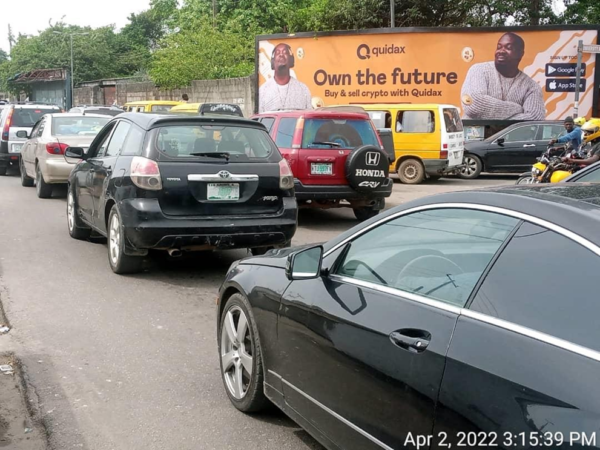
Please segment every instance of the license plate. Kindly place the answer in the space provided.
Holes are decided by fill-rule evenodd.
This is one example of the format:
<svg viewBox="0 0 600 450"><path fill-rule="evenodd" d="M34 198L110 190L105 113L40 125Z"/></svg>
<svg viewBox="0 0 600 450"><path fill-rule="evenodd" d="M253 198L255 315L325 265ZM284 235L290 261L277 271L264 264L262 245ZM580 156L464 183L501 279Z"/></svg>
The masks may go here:
<svg viewBox="0 0 600 450"><path fill-rule="evenodd" d="M207 199L215 201L232 200L239 200L239 184L235 183L209 183L207 186Z"/></svg>
<svg viewBox="0 0 600 450"><path fill-rule="evenodd" d="M20 153L23 146L23 144L12 144L11 149L11 153Z"/></svg>
<svg viewBox="0 0 600 450"><path fill-rule="evenodd" d="M454 158L459 158L461 154L461 152L459 151L455 151L454 153L453 151Z"/></svg>
<svg viewBox="0 0 600 450"><path fill-rule="evenodd" d="M326 163L311 163L311 174L316 175L332 175L332 164Z"/></svg>

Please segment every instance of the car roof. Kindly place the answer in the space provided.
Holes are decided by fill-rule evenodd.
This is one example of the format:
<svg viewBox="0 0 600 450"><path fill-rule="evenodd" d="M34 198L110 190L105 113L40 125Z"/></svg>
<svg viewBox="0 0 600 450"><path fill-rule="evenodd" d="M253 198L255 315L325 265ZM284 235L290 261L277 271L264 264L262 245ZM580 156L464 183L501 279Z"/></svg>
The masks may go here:
<svg viewBox="0 0 600 450"><path fill-rule="evenodd" d="M180 123L212 123L216 122L221 123L226 122L234 125L249 126L265 130L264 125L254 120L243 118L238 116L219 114L206 115L192 114L148 113L124 113L117 116L112 120L121 120L125 119L130 121L142 128L148 130L163 125L170 125Z"/></svg>
<svg viewBox="0 0 600 450"><path fill-rule="evenodd" d="M65 117L80 118L88 117L99 118L110 118L110 116L105 115L101 114L97 114L89 113L91 114L73 113L51 113L44 116L46 116L61 118Z"/></svg>
<svg viewBox="0 0 600 450"><path fill-rule="evenodd" d="M463 203L501 208L535 217L565 228L585 238L600 247L600 183L557 183L553 184L507 186L466 191L458 191L434 195L415 200L390 209L370 220L367 224L415 207L439 204L450 204ZM359 225L328 242L326 246L326 250L330 249L359 230L363 225Z"/></svg>
<svg viewBox="0 0 600 450"><path fill-rule="evenodd" d="M176 111L185 112L198 112L200 107L203 103L180 103L182 104L178 104L171 109L171 111L176 112Z"/></svg>
<svg viewBox="0 0 600 450"><path fill-rule="evenodd" d="M50 109L56 109L60 110L61 108L60 106L51 104L37 103L29 103L23 104L17 103L19 104L10 104L6 106L10 107L28 109L39 109L43 108Z"/></svg>
<svg viewBox="0 0 600 450"><path fill-rule="evenodd" d="M302 116L306 119L315 118L336 118L360 120L370 119L367 113L341 111L331 110L317 109L315 110L295 110L279 111L265 112L251 116L254 117L276 116L285 117L298 117Z"/></svg>
<svg viewBox="0 0 600 450"><path fill-rule="evenodd" d="M413 110L430 109L436 109L440 107L445 108L451 108L458 109L458 107L454 105L449 104L427 103L420 104L404 103L351 103L351 105L365 108L366 110L393 109Z"/></svg>

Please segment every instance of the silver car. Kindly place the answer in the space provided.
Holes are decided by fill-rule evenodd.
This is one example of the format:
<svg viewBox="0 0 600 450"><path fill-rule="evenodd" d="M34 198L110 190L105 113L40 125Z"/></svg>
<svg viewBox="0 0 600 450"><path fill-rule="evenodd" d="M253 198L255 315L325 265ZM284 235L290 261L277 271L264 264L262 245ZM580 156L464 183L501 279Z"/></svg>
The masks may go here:
<svg viewBox="0 0 600 450"><path fill-rule="evenodd" d="M104 115L59 113L45 115L35 124L30 135L25 131L18 132L18 136L28 138L21 150L21 184L29 188L35 184L38 198L49 198L52 194L54 184L66 184L76 161L69 161L64 157L65 149L71 146L87 149L97 134L112 117Z"/></svg>

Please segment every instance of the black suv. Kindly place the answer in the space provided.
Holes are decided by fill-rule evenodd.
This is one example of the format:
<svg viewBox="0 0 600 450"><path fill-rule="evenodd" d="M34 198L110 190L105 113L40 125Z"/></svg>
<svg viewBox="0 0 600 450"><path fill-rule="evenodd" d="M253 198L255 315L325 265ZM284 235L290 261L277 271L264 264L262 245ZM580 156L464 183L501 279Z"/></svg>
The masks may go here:
<svg viewBox="0 0 600 450"><path fill-rule="evenodd" d="M167 250L171 256L180 256L182 252L217 249L250 248L254 254L264 253L267 249L289 246L297 227L297 204L294 196L292 172L262 124L231 115L230 109L207 105L207 113L186 116L162 114L125 113L116 117L102 129L85 154L82 148L67 148L64 157L81 159L69 178L67 209L69 234L75 239L88 238L93 231L108 238L109 262L114 273L131 273L141 270L143 257L150 249Z"/></svg>

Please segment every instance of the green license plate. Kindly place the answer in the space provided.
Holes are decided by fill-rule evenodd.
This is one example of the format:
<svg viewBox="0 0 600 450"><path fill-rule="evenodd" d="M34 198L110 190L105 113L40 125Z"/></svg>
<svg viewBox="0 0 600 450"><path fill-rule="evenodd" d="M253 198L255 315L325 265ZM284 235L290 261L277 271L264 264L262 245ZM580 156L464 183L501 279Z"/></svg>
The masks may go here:
<svg viewBox="0 0 600 450"><path fill-rule="evenodd" d="M207 199L215 201L232 200L239 200L239 184L235 183L209 183L207 186Z"/></svg>
<svg viewBox="0 0 600 450"><path fill-rule="evenodd" d="M332 175L332 164L328 163L311 163L311 174L318 175Z"/></svg>

